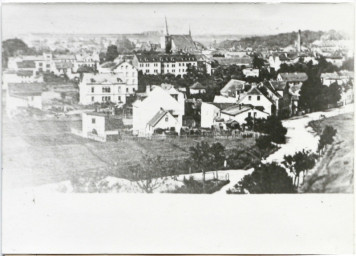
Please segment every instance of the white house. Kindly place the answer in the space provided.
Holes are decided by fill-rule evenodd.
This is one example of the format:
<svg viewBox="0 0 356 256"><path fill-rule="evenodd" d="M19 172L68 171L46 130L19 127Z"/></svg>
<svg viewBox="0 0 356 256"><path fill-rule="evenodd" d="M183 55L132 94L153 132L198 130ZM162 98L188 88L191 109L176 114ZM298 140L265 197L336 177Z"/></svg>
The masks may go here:
<svg viewBox="0 0 356 256"><path fill-rule="evenodd" d="M76 132L79 135L86 138L92 139L103 142L107 140L108 136L113 135L119 135L119 129L123 127L123 123L122 120L108 114L99 112L88 112L86 113L82 113L82 129Z"/></svg>
<svg viewBox="0 0 356 256"><path fill-rule="evenodd" d="M2 77L2 89L6 90L8 88L8 84L11 83L42 83L43 81L43 77L39 75L36 75L34 70L17 70L19 71L11 70L7 70L9 71L4 71Z"/></svg>
<svg viewBox="0 0 356 256"><path fill-rule="evenodd" d="M112 74L102 74L84 73L82 78L79 84L79 91L80 97L79 103L85 105L92 104L96 102L101 103L107 102L120 103L126 103L126 96L130 95L135 93L137 86L131 85L126 84L120 79L118 75Z"/></svg>
<svg viewBox="0 0 356 256"><path fill-rule="evenodd" d="M91 53L80 53L75 56L75 60L73 64L73 71L76 72L77 72L79 68L84 67L89 67L95 70L96 69L99 62L100 61L99 54L95 52Z"/></svg>
<svg viewBox="0 0 356 256"><path fill-rule="evenodd" d="M30 107L40 109L42 109L42 92L44 88L44 84L40 83L32 83L28 84L26 83L14 84L10 83L6 92L6 111L8 116L12 116L18 108L24 107L25 108Z"/></svg>
<svg viewBox="0 0 356 256"><path fill-rule="evenodd" d="M227 108L222 110L221 113L221 118L226 122L230 121L231 120L238 122L240 125L246 122L246 118L250 117L253 118L262 118L266 119L270 114L253 107L252 105L245 105L239 104Z"/></svg>
<svg viewBox="0 0 356 256"><path fill-rule="evenodd" d="M203 102L201 106L201 127L206 128L210 128L218 126L225 128L227 123L234 121L238 122L240 125L246 122L245 120L247 117L258 118L267 118L270 114L259 109L251 105L236 104L224 103L225 104Z"/></svg>
<svg viewBox="0 0 356 256"><path fill-rule="evenodd" d="M245 77L259 77L259 69L247 68L243 69L242 71Z"/></svg>
<svg viewBox="0 0 356 256"><path fill-rule="evenodd" d="M169 125L174 125L168 128L174 127L175 131L179 133L182 126L184 111L184 95L173 88L166 90L159 86L154 86L151 91L148 87L147 90L145 99L135 101L133 104L133 134L140 136L149 136L153 133L155 128L161 128L163 124L160 118L164 118L165 126L167 129ZM178 122L172 121L172 115L177 121ZM167 115L168 117L167 122L166 119ZM158 123L156 121L159 119ZM165 113L167 112L171 114Z"/></svg>

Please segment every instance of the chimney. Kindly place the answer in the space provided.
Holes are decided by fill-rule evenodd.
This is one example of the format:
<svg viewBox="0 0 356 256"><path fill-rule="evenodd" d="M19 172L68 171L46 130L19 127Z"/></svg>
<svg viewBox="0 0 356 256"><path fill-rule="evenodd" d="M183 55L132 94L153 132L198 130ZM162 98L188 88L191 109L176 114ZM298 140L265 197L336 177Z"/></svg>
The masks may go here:
<svg viewBox="0 0 356 256"><path fill-rule="evenodd" d="M242 107L240 103L239 105L239 109L241 110L241 106Z"/></svg>
<svg viewBox="0 0 356 256"><path fill-rule="evenodd" d="M149 93L150 91L150 85L146 85L146 93Z"/></svg>
<svg viewBox="0 0 356 256"><path fill-rule="evenodd" d="M298 30L297 45L297 52L300 53L301 49L301 30Z"/></svg>

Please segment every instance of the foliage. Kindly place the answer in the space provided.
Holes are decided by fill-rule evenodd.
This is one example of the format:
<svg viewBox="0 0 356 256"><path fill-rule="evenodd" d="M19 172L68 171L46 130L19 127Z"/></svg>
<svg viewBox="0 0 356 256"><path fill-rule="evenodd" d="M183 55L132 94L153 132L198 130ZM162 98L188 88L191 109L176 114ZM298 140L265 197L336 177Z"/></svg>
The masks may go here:
<svg viewBox="0 0 356 256"><path fill-rule="evenodd" d="M273 115L271 116L270 116L266 119L261 119L257 118L252 121L254 125L253 126L254 131L269 135L271 140L272 141L276 143L284 143L286 142L286 138L285 136L287 132L287 130L283 125L280 119Z"/></svg>
<svg viewBox="0 0 356 256"><path fill-rule="evenodd" d="M269 136L260 136L260 137L256 139L256 146L261 150L263 150L268 149L273 147L272 143L271 142L271 137Z"/></svg>
<svg viewBox="0 0 356 256"><path fill-rule="evenodd" d="M193 176L190 176L189 180L184 178L183 183L185 184L181 187L173 191L170 191L170 193L182 193L199 194L203 193L210 194L220 190L220 189L231 181L227 180L219 180L213 179L215 180L209 180L205 182L205 192L204 190L203 183L200 181L194 180Z"/></svg>
<svg viewBox="0 0 356 256"><path fill-rule="evenodd" d="M256 55L254 55L252 63L253 64L253 68L261 69L264 65L265 63L264 59L259 57Z"/></svg>
<svg viewBox="0 0 356 256"><path fill-rule="evenodd" d="M231 191L229 193L250 193L254 194L267 193L296 193L296 190L293 184L292 178L288 176L286 170L282 167L275 163L269 164L262 164L256 167L252 173L248 175L244 176L244 178L234 186L235 192Z"/></svg>
<svg viewBox="0 0 356 256"><path fill-rule="evenodd" d="M219 143L214 143L210 146L207 142L202 141L201 143L197 143L195 147L190 147L190 158L193 163L197 168L202 170L205 171L209 170L213 170L217 168L222 168L224 163L225 157L225 149L223 145Z"/></svg>
<svg viewBox="0 0 356 256"><path fill-rule="evenodd" d="M309 150L305 150L303 149L302 151L298 151L293 155L286 155L284 156L284 160L282 163L284 166L290 170L290 172L294 173L294 180L293 184L298 187L299 185L299 181L300 173L304 172L305 173L314 167L317 157L317 155L313 153Z"/></svg>
<svg viewBox="0 0 356 256"><path fill-rule="evenodd" d="M36 54L36 52L33 48L29 48L26 43L25 43L20 39L15 38L13 39L9 39L2 42L2 67L6 69L9 57L13 57L17 55L32 55Z"/></svg>
<svg viewBox="0 0 356 256"><path fill-rule="evenodd" d="M165 184L167 180L169 175L173 175L173 170L170 165L159 156L155 157L152 157L145 155L139 164L130 165L128 169L129 173L127 178L134 181L141 190L146 193L152 193L156 189Z"/></svg>
<svg viewBox="0 0 356 256"><path fill-rule="evenodd" d="M106 58L105 58L107 62L115 60L118 56L119 54L118 49L116 45L112 45L108 46L106 54Z"/></svg>
<svg viewBox="0 0 356 256"><path fill-rule="evenodd" d="M322 150L328 145L332 144L334 140L334 138L335 134L336 136L337 130L331 126L326 126L323 131L320 137L318 147L318 152L324 151Z"/></svg>
<svg viewBox="0 0 356 256"><path fill-rule="evenodd" d="M353 58L349 58L344 61L340 69L341 70L345 70L354 71L354 58L352 57Z"/></svg>

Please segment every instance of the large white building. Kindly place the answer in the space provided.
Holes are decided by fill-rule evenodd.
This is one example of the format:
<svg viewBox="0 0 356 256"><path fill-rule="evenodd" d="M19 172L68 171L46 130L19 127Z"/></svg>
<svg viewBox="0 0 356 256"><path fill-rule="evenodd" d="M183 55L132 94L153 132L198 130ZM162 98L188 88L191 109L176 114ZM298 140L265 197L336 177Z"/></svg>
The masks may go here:
<svg viewBox="0 0 356 256"><path fill-rule="evenodd" d="M179 92L172 87L170 88L167 87L163 88L159 86L153 86L152 89L148 87L146 91L146 96L143 100L138 100L133 103L133 134L143 137L152 135L157 128L164 129L170 129L174 128L175 131L179 133L182 126L184 111L184 94Z"/></svg>
<svg viewBox="0 0 356 256"><path fill-rule="evenodd" d="M115 74L100 74L84 73L82 78L79 84L80 104L87 105L97 103L111 102L114 103L126 103L126 96L134 94L137 89L137 84L128 84L121 79L119 75Z"/></svg>
<svg viewBox="0 0 356 256"><path fill-rule="evenodd" d="M176 76L180 75L182 76L187 74L187 66L197 67L198 65L196 57L194 55L186 54L177 54L173 55L167 54L140 54L142 55L136 54L134 57L132 62L134 66L144 74L156 75L159 74L172 74Z"/></svg>
<svg viewBox="0 0 356 256"><path fill-rule="evenodd" d="M113 74L118 77L125 83L129 85L135 86L135 90L137 90L138 82L138 70L131 64L127 62L122 62L118 63L112 62L107 62L105 63L104 63L98 67L98 72L104 74Z"/></svg>

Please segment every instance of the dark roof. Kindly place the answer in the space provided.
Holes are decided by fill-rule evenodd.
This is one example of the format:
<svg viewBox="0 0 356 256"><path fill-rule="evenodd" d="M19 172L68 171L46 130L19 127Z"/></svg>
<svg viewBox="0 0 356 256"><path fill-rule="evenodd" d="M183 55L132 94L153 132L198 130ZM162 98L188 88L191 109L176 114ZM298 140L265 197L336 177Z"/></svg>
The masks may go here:
<svg viewBox="0 0 356 256"><path fill-rule="evenodd" d="M294 73L281 73L279 74L283 80L283 81L290 82L303 82L307 80L308 78L307 74L303 72L296 72Z"/></svg>
<svg viewBox="0 0 356 256"><path fill-rule="evenodd" d="M220 110L225 109L234 105L237 105L234 103L219 103L211 102L207 102L207 103L215 106L220 109Z"/></svg>
<svg viewBox="0 0 356 256"><path fill-rule="evenodd" d="M262 95L262 94L258 88L254 87L253 87L246 93L249 95Z"/></svg>
<svg viewBox="0 0 356 256"><path fill-rule="evenodd" d="M70 62L56 62L55 64L57 69L61 69L72 68L73 66L74 65Z"/></svg>
<svg viewBox="0 0 356 256"><path fill-rule="evenodd" d="M191 36L189 35L172 35L170 36L176 47L181 50L197 50L197 48Z"/></svg>
<svg viewBox="0 0 356 256"><path fill-rule="evenodd" d="M36 68L35 61L29 60L23 60L25 61L17 62L17 64L18 68L22 69L23 68Z"/></svg>
<svg viewBox="0 0 356 256"><path fill-rule="evenodd" d="M34 75L33 71L29 70L20 70L15 73L19 76L26 76L30 77Z"/></svg>
<svg viewBox="0 0 356 256"><path fill-rule="evenodd" d="M37 96L41 95L43 90L44 90L45 86L43 83L9 83L8 86L9 94L12 96L18 97L33 96Z"/></svg>
<svg viewBox="0 0 356 256"><path fill-rule="evenodd" d="M158 111L148 123L149 125L153 127L168 113L169 113L169 112L162 109Z"/></svg>
<svg viewBox="0 0 356 256"><path fill-rule="evenodd" d="M137 58L139 62L174 62L193 61L197 61L196 57L194 55L186 54L178 54L174 55L170 54L142 54L140 55L136 55Z"/></svg>
<svg viewBox="0 0 356 256"><path fill-rule="evenodd" d="M251 57L233 58L227 58L217 57L213 57L213 59L217 61L219 64L220 65L243 65L248 66L252 64L252 59Z"/></svg>
<svg viewBox="0 0 356 256"><path fill-rule="evenodd" d="M195 83L189 87L191 88L189 89L205 89L205 88L201 83L197 82Z"/></svg>

